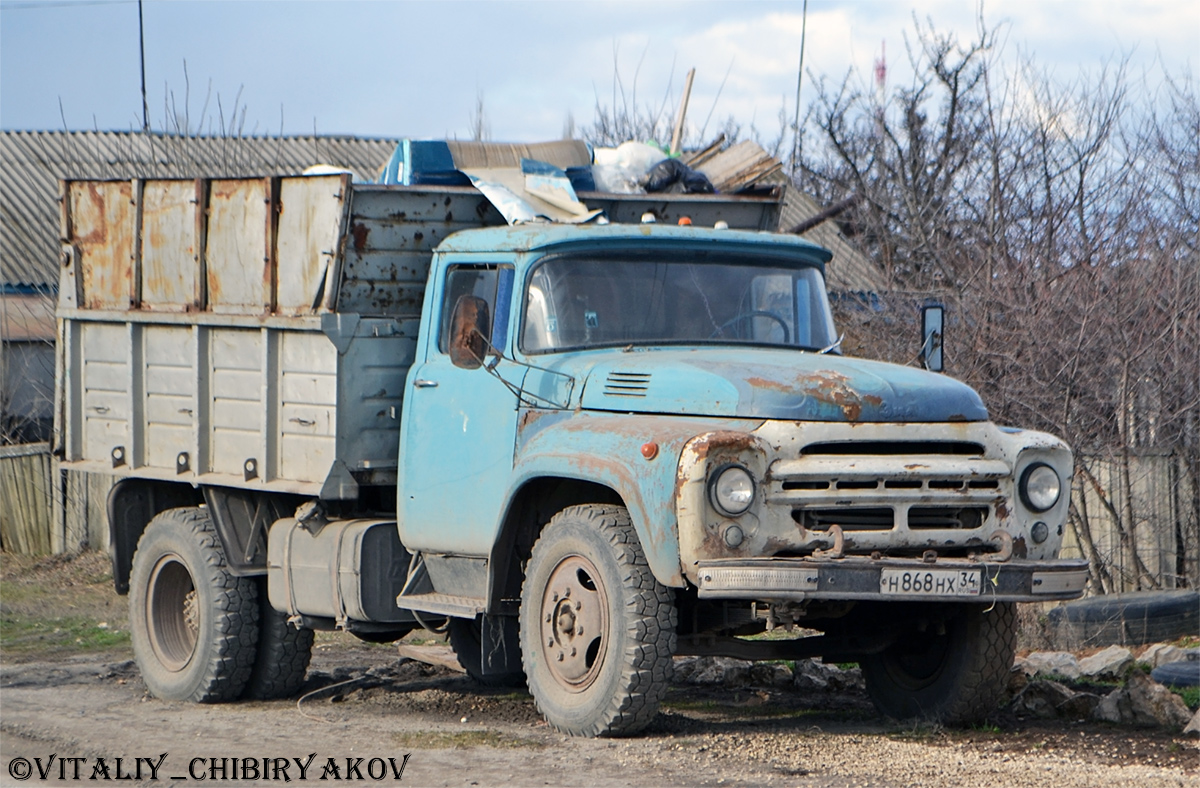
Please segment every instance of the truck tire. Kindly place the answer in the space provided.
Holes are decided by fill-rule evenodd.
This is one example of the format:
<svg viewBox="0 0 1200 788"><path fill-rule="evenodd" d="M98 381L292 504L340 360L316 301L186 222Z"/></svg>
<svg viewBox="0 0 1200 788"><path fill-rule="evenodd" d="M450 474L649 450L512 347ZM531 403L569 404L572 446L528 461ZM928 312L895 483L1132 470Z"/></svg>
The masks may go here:
<svg viewBox="0 0 1200 788"><path fill-rule="evenodd" d="M524 687L526 683L525 674L520 671L486 674L482 672L482 621L478 616L473 619L451 618L448 624L449 641L457 656L459 663L471 678L482 685L490 687ZM511 656L517 657L520 647L519 643L513 643L511 647ZM511 659L509 664L515 664L516 659Z"/></svg>
<svg viewBox="0 0 1200 788"><path fill-rule="evenodd" d="M166 510L153 518L140 538L132 566L130 582L130 622L135 657L150 693L165 700L189 700L202 703L229 701L238 698L251 675L257 646L259 609L254 579L234 577L227 569L226 558L206 508L192 507Z"/></svg>
<svg viewBox="0 0 1200 788"><path fill-rule="evenodd" d="M566 734L586 737L631 735L643 729L656 715L672 674L677 615L672 594L652 575L625 507L582 504L564 509L549 522L532 550L522 589L519 627L524 669L538 709L550 725Z"/></svg>
<svg viewBox="0 0 1200 788"><path fill-rule="evenodd" d="M289 697L297 693L304 682L311 655L314 638L313 630L306 627L296 627L288 622L288 617L273 608L268 599L265 578L258 578L257 589L259 604L259 632L253 669L241 696L246 699L267 700Z"/></svg>
<svg viewBox="0 0 1200 788"><path fill-rule="evenodd" d="M1014 657L1017 633L1015 604L998 602L991 608L975 605L964 605L945 621L945 632L930 630L919 632L915 628L883 652L864 658L861 664L869 696L883 714L898 719L918 718L949 725L966 725L981 721L994 710L1006 686Z"/></svg>
<svg viewBox="0 0 1200 788"><path fill-rule="evenodd" d="M1051 610L1048 615L1051 631L1066 644L1091 647L1116 644L1131 645L1170 641L1180 637L1200 635L1200 592L1193 590L1139 592L1096 596L1061 605Z"/></svg>

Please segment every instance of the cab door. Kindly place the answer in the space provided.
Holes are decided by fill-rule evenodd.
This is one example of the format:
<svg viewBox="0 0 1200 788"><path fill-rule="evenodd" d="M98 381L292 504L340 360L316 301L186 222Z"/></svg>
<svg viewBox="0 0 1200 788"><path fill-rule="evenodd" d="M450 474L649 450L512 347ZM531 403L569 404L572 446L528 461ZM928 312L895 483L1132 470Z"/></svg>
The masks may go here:
<svg viewBox="0 0 1200 788"><path fill-rule="evenodd" d="M486 368L464 369L454 366L448 354L449 323L458 299L466 294L486 300L491 318L491 345L507 351L514 272L512 266L489 264L449 265L428 306L437 308L437 337L429 336L424 354L409 372L404 403L397 507L401 538L408 549L471 556L488 556L496 537L512 473L518 406L517 397ZM501 364L495 374L514 376L513 383L519 387L522 368Z"/></svg>

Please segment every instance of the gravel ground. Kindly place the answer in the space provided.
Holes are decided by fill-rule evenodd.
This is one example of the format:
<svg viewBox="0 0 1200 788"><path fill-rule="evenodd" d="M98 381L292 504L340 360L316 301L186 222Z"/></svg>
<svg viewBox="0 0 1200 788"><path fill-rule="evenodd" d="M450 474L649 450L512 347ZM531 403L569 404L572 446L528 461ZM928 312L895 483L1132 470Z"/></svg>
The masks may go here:
<svg viewBox="0 0 1200 788"><path fill-rule="evenodd" d="M1001 711L984 727L962 731L880 720L863 691L802 692L791 689L675 685L650 729L636 739L574 740L547 728L525 692L482 688L460 673L398 658L395 646L364 645L350 637L320 635L302 700L206 705L166 702L148 696L125 640L108 636L125 628L124 601L110 592L102 559L91 556L76 561L6 562L0 607L10 628L0 650L0 785L80 785L102 757L111 768L115 758L166 757L157 780L127 780L126 784L159 786L197 783L187 766L198 757L205 785L247 785L211 778L204 766L219 758L315 758L313 771L333 757L344 771L346 758L408 758L399 784L436 786L567 785L610 786L991 786L1113 788L1200 785L1200 740L1159 730L1022 720ZM51 756L85 758L81 779L15 779L9 768ZM102 630L75 623L68 638L57 623L66 610L74 618L107 624Z"/></svg>

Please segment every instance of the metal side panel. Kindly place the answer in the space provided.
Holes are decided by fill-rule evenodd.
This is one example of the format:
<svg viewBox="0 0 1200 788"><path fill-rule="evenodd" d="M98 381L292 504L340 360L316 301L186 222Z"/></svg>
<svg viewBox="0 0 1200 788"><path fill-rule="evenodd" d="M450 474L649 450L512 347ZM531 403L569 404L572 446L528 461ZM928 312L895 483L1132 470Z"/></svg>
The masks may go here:
<svg viewBox="0 0 1200 788"><path fill-rule="evenodd" d="M270 201L269 180L242 180L213 180L208 189L207 228L205 243L206 284L208 307L214 312L240 314L261 314L270 303Z"/></svg>
<svg viewBox="0 0 1200 788"><path fill-rule="evenodd" d="M76 181L68 183L66 228L68 241L79 252L75 268L81 276L82 306L95 309L129 309L133 292L135 225L134 185L128 181Z"/></svg>
<svg viewBox="0 0 1200 788"><path fill-rule="evenodd" d="M256 477L263 460L262 452L266 415L264 404L264 331L252 329L214 328L209 333L209 420L209 471L220 473Z"/></svg>
<svg viewBox="0 0 1200 788"><path fill-rule="evenodd" d="M451 234L463 230L487 226L504 226L505 220L478 191L472 188L386 187L371 185L355 185L337 302L338 312L409 317L419 317L433 248Z"/></svg>
<svg viewBox="0 0 1200 788"><path fill-rule="evenodd" d="M181 452L191 452L196 430L196 354L193 345L193 328L176 326L148 325L142 328L143 356L144 369L138 371L144 382L144 432L142 438L143 451L136 464L171 470L177 469L177 459Z"/></svg>
<svg viewBox="0 0 1200 788"><path fill-rule="evenodd" d="M280 186L280 205L278 221L277 260L278 265L276 307L280 314L298 314L311 313L324 304L326 283L339 256L339 242L344 221L345 207L348 202L349 175L326 176L282 179Z"/></svg>
<svg viewBox="0 0 1200 788"><path fill-rule="evenodd" d="M80 325L80 351L82 362L82 373L80 383L81 446L84 459L105 462L111 461L114 449L120 447L123 457L130 443L131 392L130 339L128 327L124 324L85 323Z"/></svg>
<svg viewBox="0 0 1200 788"><path fill-rule="evenodd" d="M178 180L151 180L144 183L141 204L141 306L146 309L180 311L199 306L199 244L197 236L197 188L195 182Z"/></svg>
<svg viewBox="0 0 1200 788"><path fill-rule="evenodd" d="M345 350L339 354L338 456L353 470L396 469L399 444L399 428L406 376L415 356L418 325L416 320L400 321L376 318L354 321L352 337L338 337L331 324L326 330L332 340Z"/></svg>
<svg viewBox="0 0 1200 788"><path fill-rule="evenodd" d="M282 479L323 483L336 455L337 383L337 354L330 340L322 333L282 332L279 336L278 386L278 470Z"/></svg>

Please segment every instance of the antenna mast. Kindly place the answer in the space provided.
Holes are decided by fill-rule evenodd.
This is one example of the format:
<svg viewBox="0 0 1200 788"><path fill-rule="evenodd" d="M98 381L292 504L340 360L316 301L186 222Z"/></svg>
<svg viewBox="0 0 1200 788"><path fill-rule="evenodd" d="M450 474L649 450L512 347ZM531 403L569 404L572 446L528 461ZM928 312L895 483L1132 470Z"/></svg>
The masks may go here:
<svg viewBox="0 0 1200 788"><path fill-rule="evenodd" d="M147 134L150 130L148 116L148 108L146 86L144 51L143 0L138 0L139 36L139 52L141 79L141 92L143 108L143 132Z"/></svg>

